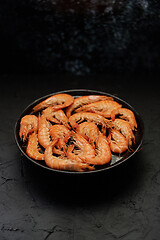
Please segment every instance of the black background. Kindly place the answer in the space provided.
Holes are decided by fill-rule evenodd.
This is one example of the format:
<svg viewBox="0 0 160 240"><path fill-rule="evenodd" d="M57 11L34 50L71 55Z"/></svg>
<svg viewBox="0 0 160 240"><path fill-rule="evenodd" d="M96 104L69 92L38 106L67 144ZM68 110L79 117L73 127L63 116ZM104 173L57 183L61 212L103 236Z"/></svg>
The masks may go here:
<svg viewBox="0 0 160 240"><path fill-rule="evenodd" d="M6 1L2 0L0 4L0 25L1 31L0 50L1 54L0 77L1 81L0 92L0 227L0 239L24 239L28 240L33 239L74 239L78 240L117 239L130 240L135 239L158 240L160 235L160 156L159 152L160 138L160 112L159 55L160 51L159 38L159 1L109 1L105 3L101 1L85 1L79 2L67 1L67 3L48 0L44 1ZM58 91L77 88L99 90L118 96L132 105L143 118L145 130L143 144L141 150L125 163L115 168L100 174L75 176L62 174L49 173L36 166L21 155L14 138L14 126L21 112L33 101L42 96Z"/></svg>
<svg viewBox="0 0 160 240"><path fill-rule="evenodd" d="M72 73L80 75L100 73L141 72L145 72L159 71L160 64L159 59L160 43L159 27L160 29L159 10L159 1L155 0L137 0L133 1L129 0L111 0L107 1L85 0L80 1L66 0L30 0L26 1L22 0L1 0L0 7L0 18L1 40L0 48L1 72L6 73Z"/></svg>

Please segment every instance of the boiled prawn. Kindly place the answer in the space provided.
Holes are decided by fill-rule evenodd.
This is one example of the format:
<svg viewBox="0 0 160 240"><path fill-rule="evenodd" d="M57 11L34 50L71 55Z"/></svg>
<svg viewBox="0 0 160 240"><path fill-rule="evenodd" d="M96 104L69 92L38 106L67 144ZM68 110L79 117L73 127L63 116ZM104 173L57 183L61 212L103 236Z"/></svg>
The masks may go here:
<svg viewBox="0 0 160 240"><path fill-rule="evenodd" d="M44 160L44 154L39 151L40 149L38 145L38 140L37 133L33 132L33 133L29 135L28 143L26 151L27 155L32 158L36 160Z"/></svg>
<svg viewBox="0 0 160 240"><path fill-rule="evenodd" d="M113 110L121 108L121 105L115 101L111 100L102 100L104 101L99 101L95 103L88 104L77 109L76 112L81 112L81 111L97 113L107 118L109 118L111 115L111 113Z"/></svg>
<svg viewBox="0 0 160 240"><path fill-rule="evenodd" d="M135 137L133 133L132 129L129 123L129 122L126 121L122 119L115 119L114 123L113 121L114 129L119 130L122 134L123 135L125 136L128 142L129 146L130 146L133 144L131 143L135 141Z"/></svg>
<svg viewBox="0 0 160 240"><path fill-rule="evenodd" d="M110 146L112 152L120 154L126 151L127 149L128 151L128 142L126 138L117 130L115 129L111 129L109 134L108 139Z"/></svg>
<svg viewBox="0 0 160 240"><path fill-rule="evenodd" d="M125 120L128 121L131 126L132 130L136 130L137 126L137 124L134 113L129 109L125 108L118 108L120 109L116 109L112 111L111 116L113 122L115 120L115 116L118 115L120 115L120 119L121 118Z"/></svg>
<svg viewBox="0 0 160 240"><path fill-rule="evenodd" d="M67 107L73 103L74 99L71 95L67 94L55 94L36 105L33 109L33 112L39 111L50 106L55 110L57 110Z"/></svg>
<svg viewBox="0 0 160 240"><path fill-rule="evenodd" d="M79 172L90 170L94 170L94 167L89 165L89 164L84 163L75 161L67 158L65 157L57 157L53 155L53 149L56 144L58 140L59 139L56 139L45 149L44 158L46 165L51 168L59 170L79 171L81 171Z"/></svg>
<svg viewBox="0 0 160 240"><path fill-rule="evenodd" d="M51 140L59 139L56 145L56 146L58 149L58 151L55 147L54 152L55 153L59 155L60 153L63 154L63 151L66 155L66 144L71 136L71 132L68 128L63 125L54 125L52 126L51 126L49 130L51 138L53 139Z"/></svg>
<svg viewBox="0 0 160 240"><path fill-rule="evenodd" d="M94 157L91 157L86 159L86 163L96 165L103 165L109 163L111 160L112 156L110 147L106 137L101 133L100 134L98 140L96 149L96 153Z"/></svg>
<svg viewBox="0 0 160 240"><path fill-rule="evenodd" d="M76 130L76 132L83 136L94 148L96 147L99 136L99 130L96 124L92 122L84 122L80 124L79 125Z"/></svg>
<svg viewBox="0 0 160 240"><path fill-rule="evenodd" d="M74 143L70 145L69 146L67 152L67 157L73 160L75 160L79 162L85 162L86 160L87 159L95 156L95 151L94 149L84 137L79 134L72 131L72 138ZM75 149L75 147L77 148L79 149Z"/></svg>
<svg viewBox="0 0 160 240"><path fill-rule="evenodd" d="M41 117L39 114L39 123L38 136L38 140L41 146L43 146L45 148L49 145L51 144L51 140L49 130L51 126L51 125L47 120L45 117L46 116L41 115Z"/></svg>
<svg viewBox="0 0 160 240"><path fill-rule="evenodd" d="M20 124L20 128L19 135L21 140L24 141L27 139L28 135L32 133L33 132L37 132L38 128L38 118L34 115L25 115L21 120Z"/></svg>
<svg viewBox="0 0 160 240"><path fill-rule="evenodd" d="M111 120L110 122L109 120L104 118L104 117L99 115L95 113L85 112L79 112L77 113L76 113L70 116L69 121L73 129L76 129L78 127L78 123L82 123L85 119L86 120L90 122L93 122L98 125L101 125L103 127L111 128L112 126Z"/></svg>
<svg viewBox="0 0 160 240"><path fill-rule="evenodd" d="M113 100L113 98L108 96L100 95L89 95L87 96L83 96L76 98L72 104L66 109L66 114L68 118L71 116L72 112L73 112L77 109L78 111L78 108L83 106L87 104L93 103L101 100L105 100L108 99Z"/></svg>
<svg viewBox="0 0 160 240"><path fill-rule="evenodd" d="M47 120L48 120L54 123L61 124L62 124L68 128L71 128L69 124L69 123L68 119L63 110L58 110L56 111L52 108L54 107L49 107L42 111L43 116L45 116Z"/></svg>

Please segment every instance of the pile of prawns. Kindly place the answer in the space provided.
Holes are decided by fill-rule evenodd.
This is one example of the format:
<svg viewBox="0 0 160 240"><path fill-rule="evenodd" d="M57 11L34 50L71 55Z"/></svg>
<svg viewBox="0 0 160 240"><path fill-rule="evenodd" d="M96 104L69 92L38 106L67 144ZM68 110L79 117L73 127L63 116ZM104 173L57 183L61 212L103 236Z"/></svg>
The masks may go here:
<svg viewBox="0 0 160 240"><path fill-rule="evenodd" d="M83 96L75 98L68 94L55 94L33 107L31 114L23 116L20 123L19 135L22 142L27 142L26 152L29 157L36 160L44 160L48 167L59 170L80 171L94 170L96 165L103 165L109 163L112 157L112 153L120 154L130 149L132 145L135 141L135 137L134 133L137 129L137 125L134 113L130 109L124 108L110 96L98 95L93 95Z"/></svg>

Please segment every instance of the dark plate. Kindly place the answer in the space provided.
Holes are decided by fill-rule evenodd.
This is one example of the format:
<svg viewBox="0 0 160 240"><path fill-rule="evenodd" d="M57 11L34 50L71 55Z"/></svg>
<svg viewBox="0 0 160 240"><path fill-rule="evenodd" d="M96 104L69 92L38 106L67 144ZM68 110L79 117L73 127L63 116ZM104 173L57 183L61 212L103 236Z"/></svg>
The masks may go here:
<svg viewBox="0 0 160 240"><path fill-rule="evenodd" d="M53 93L38 99L32 103L23 111L15 125L15 138L18 146L24 156L34 163L43 168L51 171L56 172L75 174L85 174L98 172L107 170L111 168L115 167L124 162L133 156L139 149L142 143L144 130L143 122L140 116L135 110L135 109L126 102L123 100L117 97L107 93L93 90L89 90L79 89L81 90L75 89L77 90L69 90L58 92ZM135 133L135 142L132 146L132 150L124 153L120 155L120 156L116 154L112 154L112 159L110 163L102 166L97 166L95 170L93 171L80 172L64 171L60 170L52 169L47 166L44 161L37 161L29 157L26 153L25 148L26 150L25 144L20 139L19 135L20 123L21 119L24 115L29 114L32 112L33 107L39 103L40 102L53 95L53 94L57 94L60 93L66 93L76 97L87 95L96 95L96 94L100 95L104 95L113 97L115 101L119 103L124 107L129 109L133 111L135 115L137 123L137 130Z"/></svg>

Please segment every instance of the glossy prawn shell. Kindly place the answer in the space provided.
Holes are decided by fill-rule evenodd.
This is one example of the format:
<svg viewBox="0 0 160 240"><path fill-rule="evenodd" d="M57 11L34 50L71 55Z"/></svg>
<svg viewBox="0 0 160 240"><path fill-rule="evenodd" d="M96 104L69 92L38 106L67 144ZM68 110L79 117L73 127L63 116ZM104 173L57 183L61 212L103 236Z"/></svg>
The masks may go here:
<svg viewBox="0 0 160 240"><path fill-rule="evenodd" d="M60 154L65 155L66 153L66 144L70 137L71 136L71 132L68 128L63 125L55 125L51 126L49 130L51 138L53 139L51 140L59 139L56 145L58 147L58 151L55 147L54 149L54 153L58 154L58 155Z"/></svg>
<svg viewBox="0 0 160 240"><path fill-rule="evenodd" d="M86 162L86 159L91 158L95 156L95 151L94 149L85 138L81 135L72 131L72 137L74 140L74 144L69 146L67 151L67 155L69 159L75 160L79 162ZM76 146L80 149L77 151L75 151L79 153L77 154L76 155L73 151L73 146Z"/></svg>
<svg viewBox="0 0 160 240"><path fill-rule="evenodd" d="M62 139L66 141L70 138L71 134L71 132L68 128L63 125L52 125L49 130L50 134L50 135L53 140L58 138Z"/></svg>
<svg viewBox="0 0 160 240"><path fill-rule="evenodd" d="M36 133L35 132L30 135L29 136L28 143L26 151L27 155L32 158L36 160L44 160L44 154L40 153L38 147L39 149L38 144L38 137Z"/></svg>
<svg viewBox="0 0 160 240"><path fill-rule="evenodd" d="M80 112L73 114L69 119L69 121L71 125L73 128L73 129L77 128L78 125L77 124L85 120L87 120L91 122L93 122L98 125L102 125L104 127L110 127L108 128L112 127L112 123L107 119L106 119L102 116L98 115L94 113L86 112Z"/></svg>
<svg viewBox="0 0 160 240"><path fill-rule="evenodd" d="M97 152L95 156L90 158L87 158L86 162L89 164L99 165L103 165L109 163L111 160L112 156L109 144L106 137L102 134L100 134L99 137L97 145Z"/></svg>
<svg viewBox="0 0 160 240"><path fill-rule="evenodd" d="M100 101L83 106L76 110L76 112L85 111L93 112L98 113L98 112L102 114L103 116L103 111L107 117L110 117L111 112L115 109L121 108L121 104L117 103L116 101L110 100L103 100L101 101Z"/></svg>
<svg viewBox="0 0 160 240"><path fill-rule="evenodd" d="M87 140L88 140L91 145L95 148L99 137L99 130L96 124L92 122L84 122L80 124L79 125L76 130L76 132L77 132L81 135Z"/></svg>
<svg viewBox="0 0 160 240"><path fill-rule="evenodd" d="M72 96L69 94L61 93L63 94L55 94L49 97L35 106L33 108L33 112L39 111L47 107L52 106L54 110L57 110L67 107L72 104L74 100L73 96Z"/></svg>
<svg viewBox="0 0 160 240"><path fill-rule="evenodd" d="M116 109L112 111L111 116L113 122L115 120L115 116L118 115L120 115L120 119L121 118L125 120L128 121L132 129L132 130L136 130L137 126L137 124L134 113L130 109L124 108L119 108L121 109Z"/></svg>
<svg viewBox="0 0 160 240"><path fill-rule="evenodd" d="M27 139L28 135L32 133L33 132L37 132L38 128L38 118L34 115L26 115L21 119L20 126L19 135L22 141L25 141Z"/></svg>
<svg viewBox="0 0 160 240"><path fill-rule="evenodd" d="M128 150L128 142L126 138L117 130L116 129L112 129L111 131L110 129L110 135L109 133L108 139L110 146L112 152L115 153L121 154L122 153Z"/></svg>
<svg viewBox="0 0 160 240"><path fill-rule="evenodd" d="M113 98L108 96L100 95L88 95L86 96L82 96L75 99L72 105L69 106L66 110L66 114L68 118L71 116L72 112L76 110L78 108L83 106L87 104L93 103L99 101L108 99L112 100Z"/></svg>
<svg viewBox="0 0 160 240"><path fill-rule="evenodd" d="M129 122L126 121L122 119L115 119L114 123L113 121L114 127L115 129L120 131L122 134L123 135L125 136L128 142L128 143L130 147L135 140L135 137L133 133L132 129L129 123Z"/></svg>
<svg viewBox="0 0 160 240"><path fill-rule="evenodd" d="M88 170L94 170L94 167L90 166L87 164L70 160L71 159L56 157L52 155L53 151L53 148L57 142L57 140L56 140L52 142L45 150L44 156L45 162L47 166L53 169L62 170L77 171L82 172Z"/></svg>
<svg viewBox="0 0 160 240"><path fill-rule="evenodd" d="M53 107L50 107L46 108L44 111L43 109L43 114L46 118L48 120L54 123L61 124L62 124L68 128L70 128L69 121L63 110L59 109L61 110L57 110L55 111Z"/></svg>
<svg viewBox="0 0 160 240"><path fill-rule="evenodd" d="M39 125L38 136L38 140L41 146L43 146L45 149L49 144L50 146L51 141L49 131L50 125L46 118L42 115L40 116L39 117Z"/></svg>

